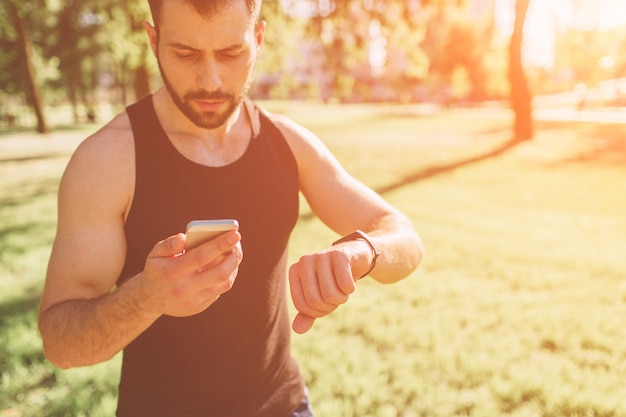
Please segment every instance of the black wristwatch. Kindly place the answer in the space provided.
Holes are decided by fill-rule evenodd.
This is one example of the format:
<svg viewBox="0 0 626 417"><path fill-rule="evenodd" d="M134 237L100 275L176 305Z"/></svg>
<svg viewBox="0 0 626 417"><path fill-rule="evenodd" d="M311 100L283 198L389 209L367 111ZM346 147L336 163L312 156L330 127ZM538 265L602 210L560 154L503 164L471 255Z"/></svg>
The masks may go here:
<svg viewBox="0 0 626 417"><path fill-rule="evenodd" d="M341 238L333 243L332 246L336 245L340 243L357 240L361 240L367 243L370 247L373 253L373 258L369 268L365 274L358 278L359 280L364 277L368 275L373 270L376 265L377 260L381 253L376 246L372 241L368 235L360 230L357 230L352 233Z"/></svg>

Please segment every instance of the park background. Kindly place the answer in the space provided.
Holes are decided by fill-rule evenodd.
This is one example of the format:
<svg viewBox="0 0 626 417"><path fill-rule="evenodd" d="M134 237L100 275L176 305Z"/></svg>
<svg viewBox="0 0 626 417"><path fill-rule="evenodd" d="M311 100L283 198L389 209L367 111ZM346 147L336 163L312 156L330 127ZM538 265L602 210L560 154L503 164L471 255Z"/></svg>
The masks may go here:
<svg viewBox="0 0 626 417"><path fill-rule="evenodd" d="M389 287L363 280L349 303L316 325L309 334L293 336L294 351L308 383L317 416L626 416L626 343L623 336L626 301L626 0L406 0L265 0L263 14L270 27L251 96L273 111L284 113L317 133L350 172L409 215L428 249L423 266L406 280ZM36 313L55 227L57 185L68 159L78 143L131 102L161 85L142 27L148 9L142 0L1 0L0 15L0 416L111 416L114 411L119 359L92 367L60 372L44 360L36 325ZM305 203L291 245L292 258L327 245L337 237L312 217Z"/></svg>

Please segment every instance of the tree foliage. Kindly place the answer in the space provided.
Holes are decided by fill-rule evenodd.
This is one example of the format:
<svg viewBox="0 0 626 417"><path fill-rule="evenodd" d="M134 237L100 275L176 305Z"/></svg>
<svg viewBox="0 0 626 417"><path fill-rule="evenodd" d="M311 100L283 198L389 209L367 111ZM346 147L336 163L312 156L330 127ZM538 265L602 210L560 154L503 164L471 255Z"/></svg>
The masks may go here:
<svg viewBox="0 0 626 417"><path fill-rule="evenodd" d="M149 48L145 36L142 23L149 17L146 2L141 0L63 0L56 14L55 35L56 41L48 52L58 59L59 67L62 77L57 87L63 87L75 109L81 104L86 108L88 117L94 118L97 86L105 87L109 92L108 101L125 103L129 101L127 97L128 87L132 85L136 98L146 94L150 91ZM74 115L78 119L77 110Z"/></svg>
<svg viewBox="0 0 626 417"><path fill-rule="evenodd" d="M419 83L428 72L428 60L421 46L425 34L424 23L420 17L420 1L380 0L342 0L328 1L308 0L310 14L307 34L310 38L320 40L324 64L329 73L328 78L328 95L337 97L344 100L359 99L367 99L383 74L391 87L404 86Z"/></svg>
<svg viewBox="0 0 626 417"><path fill-rule="evenodd" d="M280 0L264 0L260 18L268 23L260 59L258 63L254 94L258 94L263 97L272 96L281 98L289 96L289 88L282 92L280 87L290 84L284 81L290 77L286 64L290 58L297 54L299 43L298 36L293 36L302 32L304 23L285 14Z"/></svg>
<svg viewBox="0 0 626 417"><path fill-rule="evenodd" d="M141 0L36 0L25 2L14 0L1 0L0 5L0 89L7 95L24 94L27 103L33 105L35 96L46 96L48 103L68 100L72 105L76 122L82 119L78 109L83 109L88 120L94 120L97 114L95 104L101 99L97 96L99 89L109 92L105 100L122 103L128 102L127 93L130 86L137 97L150 92L150 79L154 69L151 65L149 46L146 40L142 24L148 17L147 1ZM20 71L21 47L24 42L30 45L28 60L37 76L33 78L33 88L29 87L28 70ZM18 23L12 16L12 9L16 9L25 29L24 33L19 31Z"/></svg>
<svg viewBox="0 0 626 417"><path fill-rule="evenodd" d="M477 22L464 14L466 1L434 0L427 1L407 0L305 0L310 14L309 37L322 41L325 64L330 73L332 94L341 97L346 94L358 95L360 99L367 98L368 88L374 88L382 82L396 92L404 92L394 97L402 99L403 94L414 93L430 84L440 90L454 82L460 72L466 74L470 87L468 94L470 98L479 99L486 97L488 85L485 65L483 61L489 48L493 25L492 20ZM373 61L372 57L376 58L376 47L381 49L380 62Z"/></svg>
<svg viewBox="0 0 626 417"><path fill-rule="evenodd" d="M24 3L13 0L3 0L0 4L0 20L4 29L0 33L0 47L7 52L3 59L0 59L0 63L6 70L5 75L0 77L0 82L6 85L8 92L21 92L26 102L32 107L37 119L37 132L46 133L48 128L45 118L40 88L40 83L35 65L36 57L39 48L36 42L42 38L42 33L31 30L32 26L45 28L45 12L44 1L40 0Z"/></svg>
<svg viewBox="0 0 626 417"><path fill-rule="evenodd" d="M436 75L446 80L452 79L461 69L466 73L470 86L468 93L469 99L480 100L487 98L490 94L488 90L488 79L485 58L489 51L493 28L493 20L487 20L483 22L476 22L457 10L443 10L439 9L432 18L427 21L427 37L424 46L430 59L430 75Z"/></svg>
<svg viewBox="0 0 626 417"><path fill-rule="evenodd" d="M268 22L265 44L258 67L254 93L266 97L303 97L337 98L343 101L432 99L436 91L444 91L452 98L478 100L494 96L492 83L497 77L489 76L489 65L507 52L491 49L492 21L478 22L464 14L465 0L264 0L262 18ZM150 19L147 0L34 0L27 2L0 0L0 89L6 94L14 95L28 90L23 71L17 71L19 57L17 45L20 37L7 12L7 4L19 5L20 15L29 31L32 48L30 60L37 75L35 85L41 87L45 102L68 102L73 105L75 121L97 117L97 103L103 101L123 105L148 93L159 80L156 63L152 56L142 23Z"/></svg>

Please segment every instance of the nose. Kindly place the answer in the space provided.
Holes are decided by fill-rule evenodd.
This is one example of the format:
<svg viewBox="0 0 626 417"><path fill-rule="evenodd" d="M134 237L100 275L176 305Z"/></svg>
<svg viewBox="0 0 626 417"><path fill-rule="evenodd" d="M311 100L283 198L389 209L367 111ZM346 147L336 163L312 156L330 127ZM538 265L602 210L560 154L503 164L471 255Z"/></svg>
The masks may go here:
<svg viewBox="0 0 626 417"><path fill-rule="evenodd" d="M221 65L212 57L205 57L202 61L200 67L199 72L197 76L198 87L205 89L207 91L214 91L218 89L222 84Z"/></svg>

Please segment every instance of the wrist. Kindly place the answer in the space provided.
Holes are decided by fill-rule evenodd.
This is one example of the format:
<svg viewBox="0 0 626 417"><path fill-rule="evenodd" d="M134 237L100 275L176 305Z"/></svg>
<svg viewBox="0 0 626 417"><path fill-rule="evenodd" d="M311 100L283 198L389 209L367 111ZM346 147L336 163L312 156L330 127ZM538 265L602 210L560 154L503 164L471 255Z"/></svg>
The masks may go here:
<svg viewBox="0 0 626 417"><path fill-rule="evenodd" d="M370 237L365 233L360 230L356 230L356 231L341 238L333 243L333 246L341 243L353 241L362 241L366 243L369 247L372 253L372 258L367 271L358 278L356 279L358 280L370 274L375 267L378 259L381 253Z"/></svg>
<svg viewBox="0 0 626 417"><path fill-rule="evenodd" d="M146 281L145 271L123 283L117 290L127 291L126 300L127 304L134 314L139 320L153 321L162 315L162 305L154 300L154 298L150 289L150 283Z"/></svg>

